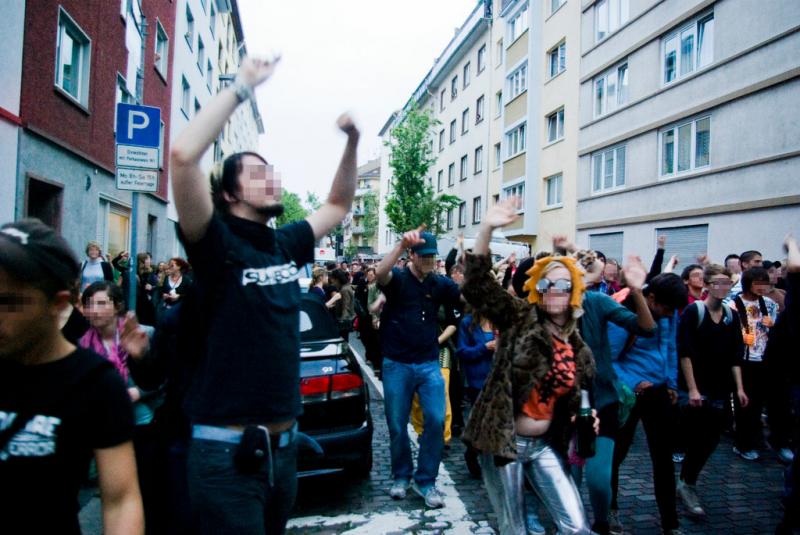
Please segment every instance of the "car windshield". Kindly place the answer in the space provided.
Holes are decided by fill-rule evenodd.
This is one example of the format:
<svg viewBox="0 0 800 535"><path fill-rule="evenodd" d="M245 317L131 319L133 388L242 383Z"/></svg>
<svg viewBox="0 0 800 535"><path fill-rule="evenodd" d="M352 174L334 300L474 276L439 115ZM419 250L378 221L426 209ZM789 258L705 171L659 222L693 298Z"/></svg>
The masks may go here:
<svg viewBox="0 0 800 535"><path fill-rule="evenodd" d="M304 294L301 298L300 327L301 341L327 340L339 337L336 325L331 315L320 298L313 294Z"/></svg>

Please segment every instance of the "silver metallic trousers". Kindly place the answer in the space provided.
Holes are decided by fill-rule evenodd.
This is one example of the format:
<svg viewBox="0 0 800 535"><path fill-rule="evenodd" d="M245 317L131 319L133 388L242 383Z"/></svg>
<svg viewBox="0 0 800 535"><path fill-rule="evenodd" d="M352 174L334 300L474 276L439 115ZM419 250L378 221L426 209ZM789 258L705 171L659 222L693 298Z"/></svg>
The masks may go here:
<svg viewBox="0 0 800 535"><path fill-rule="evenodd" d="M593 533L589 527L579 493L572 479L558 456L542 437L517 436L516 443L519 460L497 467L491 454L482 454L479 459L481 465L484 484L491 503L497 517L501 535L526 535L523 472L543 503L560 534L587 535Z"/></svg>

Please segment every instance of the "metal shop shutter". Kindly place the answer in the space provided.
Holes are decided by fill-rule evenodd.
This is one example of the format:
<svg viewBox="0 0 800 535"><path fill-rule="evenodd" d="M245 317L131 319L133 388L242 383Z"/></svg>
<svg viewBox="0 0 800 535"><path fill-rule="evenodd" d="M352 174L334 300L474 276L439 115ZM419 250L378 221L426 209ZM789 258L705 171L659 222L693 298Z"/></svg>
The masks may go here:
<svg viewBox="0 0 800 535"><path fill-rule="evenodd" d="M589 245L592 250L602 252L606 257L615 259L621 263L623 254L623 232L613 232L615 233L594 234L590 234L589 239Z"/></svg>
<svg viewBox="0 0 800 535"><path fill-rule="evenodd" d="M666 263L672 255L677 255L679 260L678 267L676 271L679 275L684 267L697 262L697 257L707 253L708 247L708 225L694 225L690 226L663 228L656 229L656 237L663 235L667 238L664 263Z"/></svg>

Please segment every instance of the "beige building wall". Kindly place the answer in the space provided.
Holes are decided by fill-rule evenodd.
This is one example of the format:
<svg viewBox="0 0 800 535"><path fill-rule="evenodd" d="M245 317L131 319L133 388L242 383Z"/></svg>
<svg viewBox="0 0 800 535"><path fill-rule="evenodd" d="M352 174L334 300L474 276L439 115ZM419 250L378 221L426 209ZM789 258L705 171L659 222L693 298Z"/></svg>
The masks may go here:
<svg viewBox="0 0 800 535"><path fill-rule="evenodd" d="M365 195L374 192L380 199L381 167L381 158L376 158L359 167L357 173L357 186L351 212L344 229L344 243L346 248L349 243L359 248L359 253L371 254L378 250L378 231L371 239L364 235L364 221L366 214L364 200Z"/></svg>

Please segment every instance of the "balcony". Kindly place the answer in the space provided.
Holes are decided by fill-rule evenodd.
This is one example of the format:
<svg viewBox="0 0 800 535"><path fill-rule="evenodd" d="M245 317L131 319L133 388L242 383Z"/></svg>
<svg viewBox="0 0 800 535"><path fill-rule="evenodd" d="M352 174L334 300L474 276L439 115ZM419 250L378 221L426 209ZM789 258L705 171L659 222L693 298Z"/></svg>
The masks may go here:
<svg viewBox="0 0 800 535"><path fill-rule="evenodd" d="M354 226L350 228L352 235L360 235L364 234L364 227L362 226Z"/></svg>

